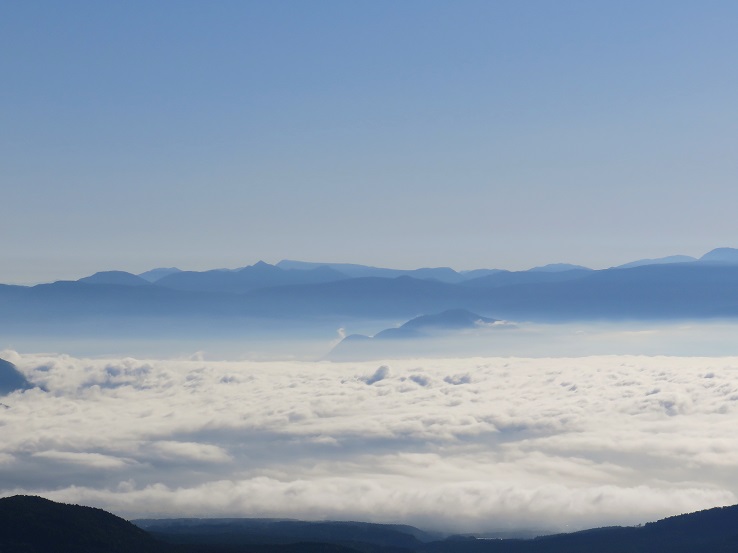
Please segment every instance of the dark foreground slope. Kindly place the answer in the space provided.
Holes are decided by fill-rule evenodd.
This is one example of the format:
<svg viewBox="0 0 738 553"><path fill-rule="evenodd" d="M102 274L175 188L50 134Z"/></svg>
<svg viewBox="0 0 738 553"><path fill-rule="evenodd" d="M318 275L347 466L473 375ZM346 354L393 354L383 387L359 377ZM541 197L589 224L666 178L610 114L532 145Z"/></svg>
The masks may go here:
<svg viewBox="0 0 738 553"><path fill-rule="evenodd" d="M39 497L29 496L15 496L0 499L0 553L143 553L153 553L163 551L166 546L158 542L147 533L129 522L100 509L56 503Z"/></svg>

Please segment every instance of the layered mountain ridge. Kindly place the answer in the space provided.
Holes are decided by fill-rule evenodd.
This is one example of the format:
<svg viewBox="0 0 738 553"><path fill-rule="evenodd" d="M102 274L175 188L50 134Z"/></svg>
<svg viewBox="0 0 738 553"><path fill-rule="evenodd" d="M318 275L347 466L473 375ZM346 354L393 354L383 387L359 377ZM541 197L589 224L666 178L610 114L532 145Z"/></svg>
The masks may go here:
<svg viewBox="0 0 738 553"><path fill-rule="evenodd" d="M147 278L120 271L105 271L77 280L30 286L0 285L0 307L3 313L0 329L10 332L25 328L63 328L70 331L89 325L119 333L121 320L136 320L123 329L130 333L154 320L172 327L190 322L196 326L212 320L222 327L237 327L244 319L292 320L341 319L404 320L454 309L464 309L492 319L527 321L646 320L713 319L738 317L738 249L722 248L706 253L700 260L665 263L657 260L631 267L596 270L565 265L521 271L483 270L458 273L448 268L402 271L344 264L315 264L286 261L274 266L262 262L235 270L187 271L165 269L148 271ZM151 283L153 273L163 275Z"/></svg>

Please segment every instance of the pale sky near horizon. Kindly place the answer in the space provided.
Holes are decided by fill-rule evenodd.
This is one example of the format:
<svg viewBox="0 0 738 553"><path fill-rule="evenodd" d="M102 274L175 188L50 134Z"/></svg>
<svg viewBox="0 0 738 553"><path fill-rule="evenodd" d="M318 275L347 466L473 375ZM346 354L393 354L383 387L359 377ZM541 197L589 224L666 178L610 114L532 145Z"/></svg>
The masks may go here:
<svg viewBox="0 0 738 553"><path fill-rule="evenodd" d="M33 0L0 4L0 179L3 207L0 222L0 283L27 283L79 277L107 268L140 272L158 266L203 269L293 259L400 267L438 266L522 269L555 261L601 268L641 258L680 254L699 256L718 246L738 246L736 137L738 133L738 3L731 1L435 1L431 0L381 1L58 2Z"/></svg>

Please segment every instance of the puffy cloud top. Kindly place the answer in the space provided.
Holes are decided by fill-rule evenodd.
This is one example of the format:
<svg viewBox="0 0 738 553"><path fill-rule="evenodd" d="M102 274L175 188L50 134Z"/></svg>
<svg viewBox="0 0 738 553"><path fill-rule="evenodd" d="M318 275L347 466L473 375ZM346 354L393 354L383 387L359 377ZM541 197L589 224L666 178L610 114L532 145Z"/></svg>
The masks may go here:
<svg viewBox="0 0 738 553"><path fill-rule="evenodd" d="M277 516L395 521L451 530L484 530L518 528L571 528L640 522L671 514L737 502L738 441L734 431L738 409L738 359L610 356L557 359L489 358L386 361L379 363L215 362L192 360L84 359L3 352L36 388L7 395L1 412L0 473L4 493L34 493L61 500L99 506L127 516Z"/></svg>

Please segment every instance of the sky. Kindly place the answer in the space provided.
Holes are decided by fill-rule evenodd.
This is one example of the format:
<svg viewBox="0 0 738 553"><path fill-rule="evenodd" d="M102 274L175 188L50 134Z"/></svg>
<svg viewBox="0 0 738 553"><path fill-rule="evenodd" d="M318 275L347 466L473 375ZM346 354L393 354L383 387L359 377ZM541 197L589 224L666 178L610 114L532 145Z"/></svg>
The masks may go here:
<svg viewBox="0 0 738 553"><path fill-rule="evenodd" d="M738 5L731 0L575 1L338 1L101 2L28 0L0 5L0 187L0 283L29 283L80 277L101 270L143 271L164 265L194 270L294 259L411 268L425 266L523 269L555 261L602 268L642 258L677 254L700 255L718 246L738 246L736 137L738 133Z"/></svg>
<svg viewBox="0 0 738 553"><path fill-rule="evenodd" d="M0 356L12 362L39 388L3 396L0 411L4 423L0 454L0 495L37 494L58 501L101 507L124 517L282 517L405 523L447 532L529 529L557 531L618 524L633 524L738 502L736 415L738 407L738 358L607 356L527 359L523 358L416 359L358 363L221 362L193 359L78 358L66 355L23 355L5 349Z"/></svg>

